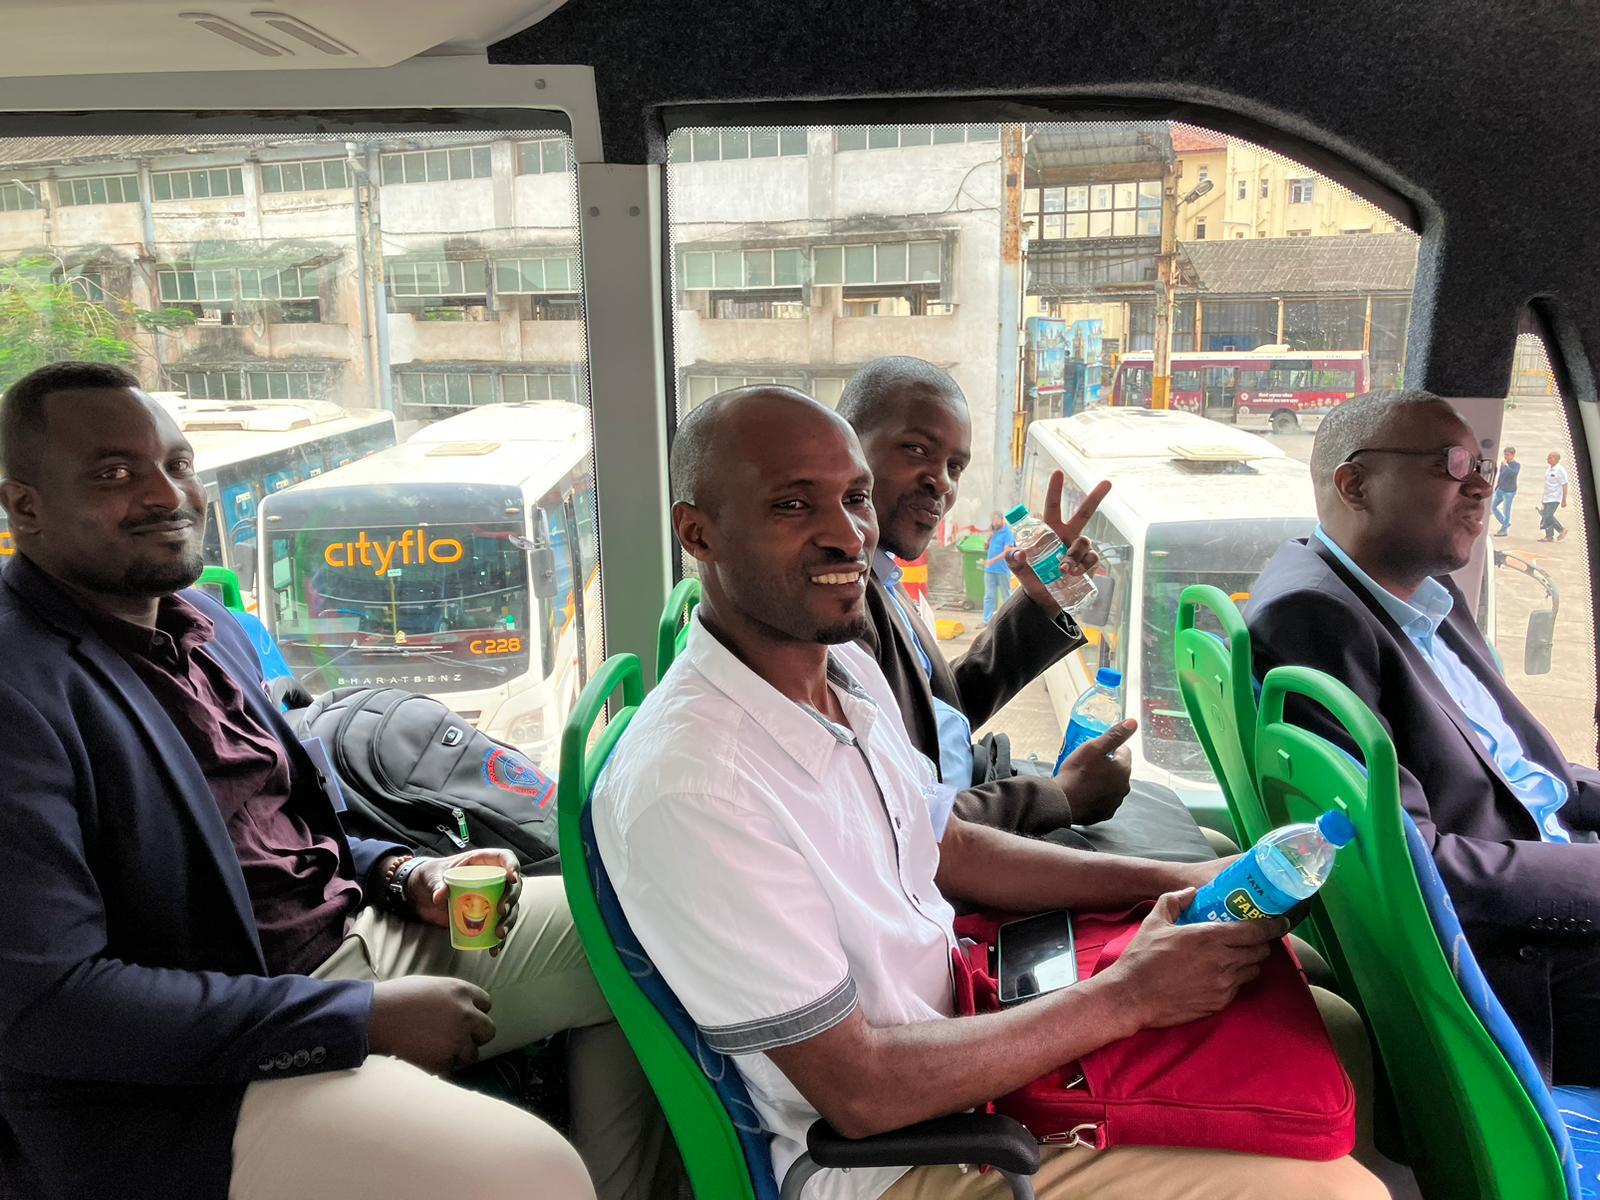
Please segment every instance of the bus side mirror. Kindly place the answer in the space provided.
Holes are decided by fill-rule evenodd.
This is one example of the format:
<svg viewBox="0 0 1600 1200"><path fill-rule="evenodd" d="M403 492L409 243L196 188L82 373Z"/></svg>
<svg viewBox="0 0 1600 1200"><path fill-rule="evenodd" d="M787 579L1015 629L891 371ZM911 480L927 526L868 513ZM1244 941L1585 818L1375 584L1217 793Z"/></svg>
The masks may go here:
<svg viewBox="0 0 1600 1200"><path fill-rule="evenodd" d="M1555 612L1549 608L1530 613L1527 629L1524 653L1524 672L1529 675L1545 674L1551 671L1555 624Z"/></svg>
<svg viewBox="0 0 1600 1200"><path fill-rule="evenodd" d="M1094 577L1095 594L1086 607L1074 616L1080 627L1103 629L1111 621L1114 608L1117 579L1114 575L1107 574Z"/></svg>
<svg viewBox="0 0 1600 1200"><path fill-rule="evenodd" d="M529 555L533 591L535 598L543 600L553 599L557 594L557 573L555 552L552 546L546 545L532 550Z"/></svg>

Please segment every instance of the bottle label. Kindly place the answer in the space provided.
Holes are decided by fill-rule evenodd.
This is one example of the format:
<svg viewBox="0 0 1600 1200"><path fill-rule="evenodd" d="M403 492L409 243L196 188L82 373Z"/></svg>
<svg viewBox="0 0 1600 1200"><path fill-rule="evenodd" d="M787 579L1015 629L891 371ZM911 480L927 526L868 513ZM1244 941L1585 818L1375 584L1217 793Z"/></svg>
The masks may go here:
<svg viewBox="0 0 1600 1200"><path fill-rule="evenodd" d="M1190 906L1179 919L1178 924L1265 919L1284 915L1298 902L1298 898L1286 892L1271 882L1260 869L1257 855L1253 851L1235 862L1199 891Z"/></svg>
<svg viewBox="0 0 1600 1200"><path fill-rule="evenodd" d="M1058 775L1066 758L1080 745L1105 732L1108 727L1098 722L1091 722L1075 717L1069 721L1059 755L1051 775Z"/></svg>
<svg viewBox="0 0 1600 1200"><path fill-rule="evenodd" d="M1065 549L1058 544L1053 550L1030 563L1039 580L1048 585L1054 583L1062 577L1065 559Z"/></svg>

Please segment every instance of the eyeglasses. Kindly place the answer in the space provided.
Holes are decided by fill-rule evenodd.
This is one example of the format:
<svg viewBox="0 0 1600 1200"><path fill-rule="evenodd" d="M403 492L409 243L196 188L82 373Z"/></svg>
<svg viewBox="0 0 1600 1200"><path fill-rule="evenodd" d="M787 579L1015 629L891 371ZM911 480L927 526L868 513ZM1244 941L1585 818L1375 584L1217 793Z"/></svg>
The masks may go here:
<svg viewBox="0 0 1600 1200"><path fill-rule="evenodd" d="M1468 448L1457 445L1441 449L1363 448L1350 453L1343 462L1350 463L1360 454L1379 453L1432 458L1439 462L1450 477L1459 481L1465 481L1474 473L1486 482L1493 482L1498 467L1493 459L1476 455Z"/></svg>

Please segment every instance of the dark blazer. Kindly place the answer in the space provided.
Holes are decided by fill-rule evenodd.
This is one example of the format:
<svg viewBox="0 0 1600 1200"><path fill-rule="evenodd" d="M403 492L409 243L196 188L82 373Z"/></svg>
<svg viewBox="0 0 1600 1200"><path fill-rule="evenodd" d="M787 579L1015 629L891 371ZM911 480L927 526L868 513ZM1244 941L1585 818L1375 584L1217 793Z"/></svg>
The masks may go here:
<svg viewBox="0 0 1600 1200"><path fill-rule="evenodd" d="M1080 632L1069 633L1020 590L1000 608L989 625L978 635L965 655L951 665L939 654L937 639L920 621L909 598L900 596L922 645L928 649L934 675L931 687L916 648L876 575L870 573L866 600L871 624L860 644L877 659L893 692L914 745L938 766L940 759L934 695L963 712L976 730L1040 673L1085 642ZM1072 819L1060 787L1053 779L1019 776L967 788L958 795L955 811L963 818L1015 831L1041 835L1070 824Z"/></svg>
<svg viewBox="0 0 1600 1200"><path fill-rule="evenodd" d="M1535 821L1518 800L1457 705L1419 652L1356 577L1318 539L1289 541L1274 557L1257 582L1246 612L1258 676L1283 663L1315 667L1341 680L1372 708L1394 740L1400 764L1402 802L1429 844L1468 936L1492 984L1548 1071L1550 963L1542 945L1584 943L1600 951L1600 844L1577 840L1600 827L1600 773L1568 762L1546 730L1506 685L1462 595L1448 577L1440 577L1456 603L1439 630L1445 642L1485 684L1528 754L1566 783L1569 794L1560 819L1578 835L1571 847L1541 842ZM1290 718L1353 750L1320 706L1290 706Z"/></svg>
<svg viewBox="0 0 1600 1200"><path fill-rule="evenodd" d="M233 1135L242 1094L248 1082L356 1066L364 1060L372 987L364 982L320 982L304 976L268 977L242 872L205 778L178 730L125 661L87 625L79 607L42 571L18 555L0 576L0 841L7 853L0 879L0 1196L49 1200L111 1195L128 1200L225 1200L231 1172ZM265 697L257 654L240 626L209 596L194 590L182 595L216 623L215 638L205 649L239 681L252 714L280 737L290 753L297 808L314 830L339 841L342 868L360 879L391 846L346 839L309 758Z"/></svg>

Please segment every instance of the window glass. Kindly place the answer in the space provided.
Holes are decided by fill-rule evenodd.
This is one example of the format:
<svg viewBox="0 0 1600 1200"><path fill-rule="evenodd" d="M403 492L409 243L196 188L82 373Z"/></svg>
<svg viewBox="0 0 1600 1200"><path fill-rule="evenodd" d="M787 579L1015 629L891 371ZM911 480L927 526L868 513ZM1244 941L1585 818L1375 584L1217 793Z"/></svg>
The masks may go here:
<svg viewBox="0 0 1600 1200"><path fill-rule="evenodd" d="M0 319L0 390L49 359L69 357L122 363L148 388L217 407L240 402L236 430L189 430L218 525L205 540L207 563L234 569L295 668L316 691L341 674L437 694L494 735L554 760L554 740L587 671L598 664L600 621L575 184L568 136L539 124L515 131L387 132L347 125L328 113L317 131L140 137L140 154L149 167L152 232L140 207L139 164L125 158L127 137L0 138L0 234L11 247L42 245L38 189L51 179L51 256L13 250L0 257L0 288L10 300ZM434 455L396 440L431 435L445 419L479 420L494 403L571 405L566 415L531 412L537 428L497 414L446 440L474 451ZM535 519L553 493L558 522L570 503L584 535L555 547L549 522ZM500 455L484 448L547 434L555 420L568 421L571 440ZM259 570L256 505L284 505ZM559 548L562 595L546 596L532 569ZM365 502L310 495L342 476ZM502 186L458 186L503 173ZM380 468L363 460L375 451L392 456ZM792 246L783 269L798 275Z"/></svg>
<svg viewBox="0 0 1600 1200"><path fill-rule="evenodd" d="M929 552L929 614L965 627L941 649L954 658L970 643L983 597L966 595L960 538L987 528L990 513L1024 500L1040 507L1049 471L1032 428L1092 409L1150 405L1157 383L1152 348L1163 321L1169 350L1161 381L1201 425L1194 439L1205 446L1237 434L1267 461L1199 462L1158 446L1159 482L1138 482L1152 466L1111 465L1109 452L1139 438L1136 426L1076 469L1086 490L1102 470L1118 483L1092 534L1101 542L1111 600L1087 647L1028 687L992 724L1011 735L1014 753L1053 763L1065 713L1099 664L1128 671L1127 709L1146 725L1135 751L1140 777L1219 800L1172 690L1168 663L1175 596L1185 583L1203 580L1243 593L1285 537L1307 533L1313 520L1307 463L1316 426L1331 407L1358 390L1402 385L1417 241L1409 232L1337 237L1342 228L1395 228L1358 197L1270 151L1229 136L1156 122L864 125L781 130L825 160L801 174L757 150L714 175L693 169L699 129L670 143L667 179L673 271L676 400L680 414L726 387L778 378L833 404L852 372L879 355L910 354L949 370L968 397L974 453L954 507ZM1176 209L1179 277L1169 297L1158 282L1164 195ZM1004 325L1006 289L1019 283L1004 254L1011 219L1022 244L1020 320ZM1318 202L1288 221L1292 178ZM1186 202L1204 165L1216 188ZM737 283L716 270L724 255L738 267ZM1009 181L1004 166L1014 152L1025 169ZM1310 227L1307 244L1287 242L1289 230ZM1274 184L1259 200L1249 180ZM1243 179L1246 208L1232 212Z"/></svg>

